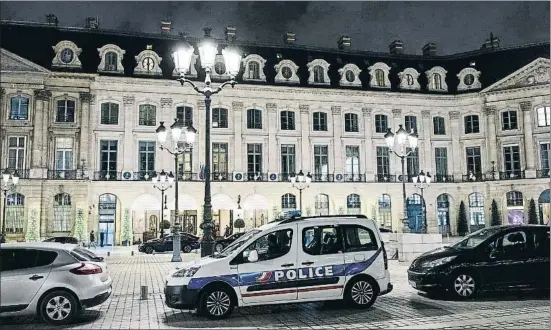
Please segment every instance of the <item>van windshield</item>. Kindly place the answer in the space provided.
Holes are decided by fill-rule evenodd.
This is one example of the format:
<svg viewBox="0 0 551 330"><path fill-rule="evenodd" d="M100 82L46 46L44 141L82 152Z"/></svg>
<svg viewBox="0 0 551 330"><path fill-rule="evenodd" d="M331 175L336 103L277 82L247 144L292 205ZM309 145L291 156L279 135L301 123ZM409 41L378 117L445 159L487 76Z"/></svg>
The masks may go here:
<svg viewBox="0 0 551 330"><path fill-rule="evenodd" d="M473 248L479 246L483 242L489 237L493 235L499 231L499 227L492 228L487 228L481 229L467 236L452 246L455 248Z"/></svg>
<svg viewBox="0 0 551 330"><path fill-rule="evenodd" d="M243 245L245 243L252 237L262 231L257 229L253 229L253 230L246 232L245 234L228 246L218 254L213 256L215 258L222 258L226 257L230 255L237 249Z"/></svg>

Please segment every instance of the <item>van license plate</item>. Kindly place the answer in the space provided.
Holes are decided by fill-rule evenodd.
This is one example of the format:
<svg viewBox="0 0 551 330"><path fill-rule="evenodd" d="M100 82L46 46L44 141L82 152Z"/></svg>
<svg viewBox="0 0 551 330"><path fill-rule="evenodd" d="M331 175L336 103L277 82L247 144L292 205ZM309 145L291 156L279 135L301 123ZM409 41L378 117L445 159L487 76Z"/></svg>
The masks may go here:
<svg viewBox="0 0 551 330"><path fill-rule="evenodd" d="M416 288L416 282L410 280L409 283L413 288Z"/></svg>

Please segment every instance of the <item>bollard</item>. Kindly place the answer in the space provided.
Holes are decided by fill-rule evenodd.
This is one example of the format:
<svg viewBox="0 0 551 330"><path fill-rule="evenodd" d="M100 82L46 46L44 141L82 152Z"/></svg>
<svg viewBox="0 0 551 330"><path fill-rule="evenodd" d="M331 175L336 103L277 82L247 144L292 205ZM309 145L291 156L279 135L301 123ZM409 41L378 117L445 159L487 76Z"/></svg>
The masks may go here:
<svg viewBox="0 0 551 330"><path fill-rule="evenodd" d="M141 286L141 290L140 299L143 300L147 300L148 291L148 287L146 286Z"/></svg>
<svg viewBox="0 0 551 330"><path fill-rule="evenodd" d="M107 254L108 258L110 256L110 252L108 250Z"/></svg>
<svg viewBox="0 0 551 330"><path fill-rule="evenodd" d="M134 256L134 251L131 251L131 256Z"/></svg>

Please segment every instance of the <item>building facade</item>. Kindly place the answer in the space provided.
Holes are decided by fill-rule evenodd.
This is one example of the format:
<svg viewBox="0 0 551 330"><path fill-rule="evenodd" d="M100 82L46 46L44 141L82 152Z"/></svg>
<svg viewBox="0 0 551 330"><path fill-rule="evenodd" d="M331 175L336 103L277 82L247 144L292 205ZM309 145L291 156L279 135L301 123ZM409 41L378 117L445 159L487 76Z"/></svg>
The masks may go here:
<svg viewBox="0 0 551 330"><path fill-rule="evenodd" d="M211 161L213 214L220 233L237 218L243 218L248 228L270 222L280 212L299 208L299 193L288 180L290 174L300 171L313 174L313 182L302 193L302 214L364 214L399 232L404 214L400 160L390 152L383 137L389 127L394 131L401 125L419 134L418 149L406 159L407 213L412 231L420 231L425 206L429 232L456 233L459 204L465 203L470 231L489 225L491 201L496 200L503 223L527 222L529 201L535 199L539 222L549 222L550 107L549 84L549 43L500 49L497 37L487 41L481 50L448 56L436 56L433 43L425 46L422 55L403 55L400 42L393 42L389 54L351 51L349 38L341 38L338 49L314 50L294 45L291 33L286 35L284 45L265 46L234 42L235 30L228 28L219 48L232 42L244 50L242 71L237 78L239 84L216 95L212 100ZM205 157L204 99L191 88L178 84L170 57L170 48L182 41L165 31L160 35L123 34L94 27L68 28L37 23L1 21L1 169L17 170L22 180L8 192L6 226L8 240L23 240L32 231L43 237L105 231L107 244L117 244L158 227L162 211L167 220L174 209L174 189L166 191L166 201L146 178L155 171L174 171L175 159L167 152L160 150L155 131L161 120L169 125L176 119L193 124L199 133L192 150L179 158L179 212L186 231L199 235L204 188L201 170ZM422 170L431 173L434 182L421 193L410 180ZM222 56L218 56L213 73L214 84L226 78ZM199 81L205 78L196 57L188 77ZM19 43L26 36L36 43Z"/></svg>

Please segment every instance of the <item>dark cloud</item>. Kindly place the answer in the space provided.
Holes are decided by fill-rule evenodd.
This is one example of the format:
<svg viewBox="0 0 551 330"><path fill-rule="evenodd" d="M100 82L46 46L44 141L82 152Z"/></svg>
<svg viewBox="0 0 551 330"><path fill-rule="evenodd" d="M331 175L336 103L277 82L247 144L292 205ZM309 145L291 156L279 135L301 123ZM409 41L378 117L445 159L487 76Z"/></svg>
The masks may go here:
<svg viewBox="0 0 551 330"><path fill-rule="evenodd" d="M452 2L400 2L396 1L350 2L268 2L264 1L246 2L209 2L205 1L181 2L138 2L134 1L122 2L10 2L2 1L0 5L0 18L7 19L45 21L45 14L52 13L57 15L61 25L83 26L87 16L99 16L102 28L160 33L160 21L167 18L172 21L175 33L181 31L193 36L200 36L205 25L212 26L214 37L223 37L224 28L228 25L236 26L238 39L277 44L281 43L283 33L289 31L296 32L298 44L334 48L341 34L351 36L354 49L378 51L388 51L388 43L395 39L402 39L407 53L419 53L426 42L437 42L439 54L452 53L478 49L491 32L500 38L503 45L508 45L549 40L549 2L522 1L514 2L476 1Z"/></svg>

